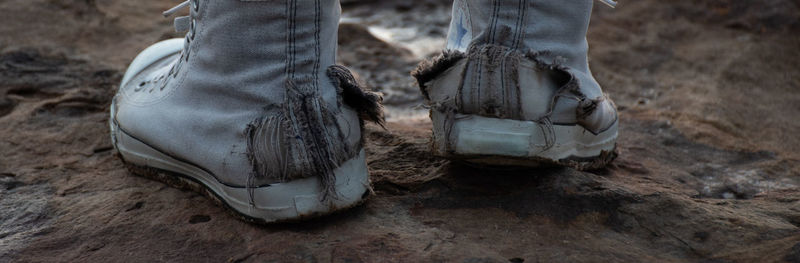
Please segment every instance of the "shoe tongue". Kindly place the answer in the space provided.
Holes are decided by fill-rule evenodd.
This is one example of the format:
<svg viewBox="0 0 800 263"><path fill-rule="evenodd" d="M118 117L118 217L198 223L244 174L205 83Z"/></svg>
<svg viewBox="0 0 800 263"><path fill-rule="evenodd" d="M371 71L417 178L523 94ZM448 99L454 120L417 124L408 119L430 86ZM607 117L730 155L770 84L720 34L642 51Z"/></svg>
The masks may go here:
<svg viewBox="0 0 800 263"><path fill-rule="evenodd" d="M180 16L182 17L177 17L174 19L174 23L175 31L179 33L189 31L191 27L191 21L192 21L190 16Z"/></svg>

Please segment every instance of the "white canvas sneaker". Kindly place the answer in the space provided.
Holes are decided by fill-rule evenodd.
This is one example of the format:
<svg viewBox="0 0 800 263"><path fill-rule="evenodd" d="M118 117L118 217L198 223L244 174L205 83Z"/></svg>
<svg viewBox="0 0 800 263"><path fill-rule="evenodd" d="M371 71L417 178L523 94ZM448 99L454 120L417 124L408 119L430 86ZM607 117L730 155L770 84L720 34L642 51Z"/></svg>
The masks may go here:
<svg viewBox="0 0 800 263"><path fill-rule="evenodd" d="M246 220L258 222L271 222L291 220L329 213L356 205L368 194L369 182L362 142L362 119L379 122L383 120L379 95L362 90L346 68L335 65L338 23L341 10L337 0L239 1L190 0L164 13L168 15L182 8L190 8L190 16L176 18L176 29L189 31L185 38L164 41L147 48L130 64L113 102L110 122L113 143L127 166L135 173L202 192L219 201Z"/></svg>
<svg viewBox="0 0 800 263"><path fill-rule="evenodd" d="M588 68L586 35L593 6L593 0L558 1L508 0L487 1L479 0L456 0L445 50L442 55L430 61L425 61L413 72L431 109L430 115L434 126L432 144L434 155L493 165L523 165L556 164L582 169L591 169L603 167L614 159L618 125L617 111L612 101L602 91ZM610 5L616 2L606 0Z"/></svg>

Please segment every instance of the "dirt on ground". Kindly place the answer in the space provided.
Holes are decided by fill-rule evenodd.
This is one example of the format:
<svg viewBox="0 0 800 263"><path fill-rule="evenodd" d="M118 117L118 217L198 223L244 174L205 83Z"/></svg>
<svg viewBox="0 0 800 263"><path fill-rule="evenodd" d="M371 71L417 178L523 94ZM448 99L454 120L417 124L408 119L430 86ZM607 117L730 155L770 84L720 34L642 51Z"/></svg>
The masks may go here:
<svg viewBox="0 0 800 263"><path fill-rule="evenodd" d="M597 4L589 33L591 68L600 83L619 105L621 120L618 160L605 170L583 172L565 168L513 169L485 169L431 157L429 148L430 127L412 78L408 74L420 59L434 55L441 47L448 23L449 1L343 1L344 21L340 36L340 62L356 69L368 84L385 93L389 118L388 130L367 126L367 155L375 194L364 205L339 214L302 223L262 226L242 222L199 194L175 189L128 173L115 155L108 133L108 106L127 64L141 50L156 41L178 36L160 13L179 1L67 0L0 0L0 262L567 262L800 262L800 47L800 0L622 1L616 10Z"/></svg>

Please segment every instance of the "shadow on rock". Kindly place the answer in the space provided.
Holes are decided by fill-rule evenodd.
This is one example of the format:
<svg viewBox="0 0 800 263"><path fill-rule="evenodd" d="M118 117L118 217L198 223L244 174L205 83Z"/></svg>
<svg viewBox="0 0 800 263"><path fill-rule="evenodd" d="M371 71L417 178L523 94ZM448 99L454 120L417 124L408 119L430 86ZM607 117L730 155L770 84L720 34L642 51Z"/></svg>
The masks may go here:
<svg viewBox="0 0 800 263"><path fill-rule="evenodd" d="M553 168L502 170L479 168L461 163L450 163L441 169L442 176L429 184L432 189L431 194L420 199L418 203L427 208L449 209L470 208L499 208L510 212L521 218L532 216L548 217L559 223L568 223L583 214L594 212L609 215L607 223L612 224L618 219L617 209L627 203L638 202L640 198L635 194L612 186L602 177L594 174L582 172L567 168Z"/></svg>

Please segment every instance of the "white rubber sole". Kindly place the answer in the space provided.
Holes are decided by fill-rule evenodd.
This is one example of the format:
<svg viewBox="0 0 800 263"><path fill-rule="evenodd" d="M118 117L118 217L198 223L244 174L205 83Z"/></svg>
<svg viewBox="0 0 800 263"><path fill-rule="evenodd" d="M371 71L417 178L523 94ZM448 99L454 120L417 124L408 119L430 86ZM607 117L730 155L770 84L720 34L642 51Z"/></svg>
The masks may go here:
<svg viewBox="0 0 800 263"><path fill-rule="evenodd" d="M314 176L283 183L278 183L267 186L250 188L225 185L204 169L190 163L176 159L131 136L120 129L113 119L116 114L116 103L112 101L110 126L113 144L129 167L149 177L190 188L197 191L203 191L222 202L229 208L246 219L263 223L294 220L333 212L357 205L367 193L369 186L368 171L363 150L355 157L347 161L334 171L336 178L335 189L337 196L329 197L324 201L318 179ZM184 39L178 38L159 42L142 51L129 66L124 76L121 86L125 85L134 76L157 61L180 52L183 47Z"/></svg>
<svg viewBox="0 0 800 263"><path fill-rule="evenodd" d="M335 198L330 196L324 202L318 178L312 177L260 187L249 188L229 186L221 183L212 175L197 166L178 160L155 149L120 130L118 126L112 124L112 134L116 140L115 146L126 163L149 168L166 171L184 176L206 188L230 208L249 219L264 223L293 220L327 214L359 204L369 189L368 169L365 160L365 154L363 150L354 158L347 161L334 171L336 178L335 190L337 194ZM250 203L250 192L252 192L253 204Z"/></svg>
<svg viewBox="0 0 800 263"><path fill-rule="evenodd" d="M554 140L552 147L546 147L545 130L537 122L482 117L475 115L455 114L449 130L445 114L432 110L431 117L434 126L433 149L436 155L495 165L538 165L542 162L558 163L575 162L589 162L606 154L614 151L618 134L618 122L609 129L596 135L577 125L553 125Z"/></svg>

